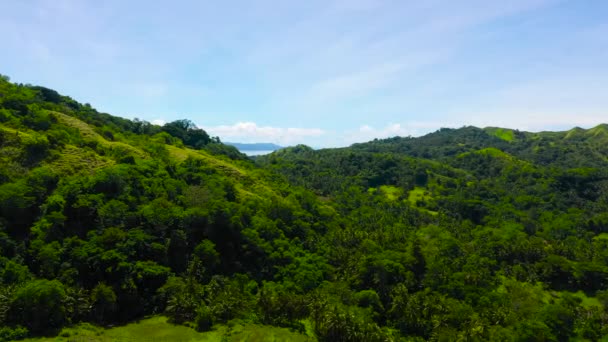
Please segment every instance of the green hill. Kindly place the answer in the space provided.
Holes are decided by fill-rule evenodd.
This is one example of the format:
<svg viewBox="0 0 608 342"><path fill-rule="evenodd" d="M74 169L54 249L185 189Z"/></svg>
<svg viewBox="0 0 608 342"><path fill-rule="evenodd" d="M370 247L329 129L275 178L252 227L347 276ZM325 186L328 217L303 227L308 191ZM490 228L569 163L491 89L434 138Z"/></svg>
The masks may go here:
<svg viewBox="0 0 608 342"><path fill-rule="evenodd" d="M571 167L577 167L583 165L592 165L596 167L608 167L608 131L605 124L587 130L578 128L562 132L544 132L532 133L500 128L487 128L465 127L458 129L443 129L418 138L405 138L397 137L358 144L354 144L351 148L355 150L371 152L385 152L444 161L457 155L487 148L495 148L513 155L518 158L546 166Z"/></svg>
<svg viewBox="0 0 608 342"><path fill-rule="evenodd" d="M216 340L421 341L425 340L528 341L599 340L608 336L608 238L608 129L605 124L591 129L534 133L498 128L442 129L423 137L376 140L346 148L315 150L302 144L251 159L184 119L162 125L110 116L44 87L14 84L2 77L0 81L0 341L28 338L35 340L151 340Z"/></svg>

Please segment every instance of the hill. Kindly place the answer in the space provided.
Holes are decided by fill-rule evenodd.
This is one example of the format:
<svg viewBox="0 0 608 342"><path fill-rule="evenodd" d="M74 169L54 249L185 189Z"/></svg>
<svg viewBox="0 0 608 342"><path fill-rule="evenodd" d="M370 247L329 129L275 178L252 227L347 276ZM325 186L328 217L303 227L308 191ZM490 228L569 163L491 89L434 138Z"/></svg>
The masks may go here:
<svg viewBox="0 0 608 342"><path fill-rule="evenodd" d="M606 166L606 126L562 132L529 133L497 128L443 129L423 137L378 140L345 148L315 150L300 144L252 160L184 119L162 125L110 116L44 87L10 83L4 76L0 80L0 339L88 337L131 338L145 331L143 338L238 339L282 338L325 341L458 340L500 341L598 340L608 336L608 172Z"/></svg>
<svg viewBox="0 0 608 342"><path fill-rule="evenodd" d="M604 124L587 130L579 128L561 132L542 132L534 133L498 128L479 128L470 126L457 129L441 129L433 133L417 138L404 138L398 137L373 141L366 143L354 144L351 148L355 150L373 152L385 152L432 159L442 161L459 154L486 148L495 148L514 155L522 159L546 166L572 167L583 166L606 167L608 163L608 126Z"/></svg>

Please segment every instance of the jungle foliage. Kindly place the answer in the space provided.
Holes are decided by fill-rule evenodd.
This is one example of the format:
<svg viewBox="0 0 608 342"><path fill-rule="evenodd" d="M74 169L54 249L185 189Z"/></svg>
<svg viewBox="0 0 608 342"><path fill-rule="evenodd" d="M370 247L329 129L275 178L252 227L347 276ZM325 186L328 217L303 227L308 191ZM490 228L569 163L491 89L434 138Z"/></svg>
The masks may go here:
<svg viewBox="0 0 608 342"><path fill-rule="evenodd" d="M202 332L233 320L284 327L311 334L319 341L456 341L538 341L597 340L608 335L608 126L602 125L589 130L532 133L493 128L444 129L420 138L390 138L339 149L314 150L302 144L251 160L185 119L159 126L140 120L129 120L101 113L45 87L13 84L4 76L0 80L0 341L56 333L63 327L86 321L103 326L126 323L154 314L165 314L171 322L193 326Z"/></svg>

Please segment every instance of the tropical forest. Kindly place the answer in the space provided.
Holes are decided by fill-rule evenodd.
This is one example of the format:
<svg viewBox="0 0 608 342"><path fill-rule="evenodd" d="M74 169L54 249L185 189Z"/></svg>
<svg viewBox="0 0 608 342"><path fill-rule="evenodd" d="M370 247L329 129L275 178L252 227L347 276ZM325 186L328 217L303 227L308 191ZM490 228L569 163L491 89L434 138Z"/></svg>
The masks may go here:
<svg viewBox="0 0 608 342"><path fill-rule="evenodd" d="M222 341L597 341L608 338L608 125L551 132L530 132L494 127L444 128L423 136L378 139L341 148L314 149L305 145L287 147L265 155L250 158L185 118L160 125L106 114L46 87L15 83L4 75L0 79L0 341L133 341L137 340Z"/></svg>

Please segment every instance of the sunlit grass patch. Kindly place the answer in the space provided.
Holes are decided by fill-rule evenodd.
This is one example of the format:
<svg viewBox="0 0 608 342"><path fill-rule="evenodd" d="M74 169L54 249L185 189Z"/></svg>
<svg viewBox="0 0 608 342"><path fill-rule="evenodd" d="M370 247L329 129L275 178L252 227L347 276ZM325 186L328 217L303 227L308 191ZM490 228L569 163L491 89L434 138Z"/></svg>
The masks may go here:
<svg viewBox="0 0 608 342"><path fill-rule="evenodd" d="M114 161L108 158L100 156L92 151L80 148L70 145L66 145L58 158L48 163L51 168L61 174L73 174L81 171L92 172L101 168L114 165Z"/></svg>
<svg viewBox="0 0 608 342"><path fill-rule="evenodd" d="M135 342L140 341L186 341L190 342L219 341L250 341L254 342L289 341L313 341L313 339L305 335L283 328L245 323L239 323L227 325L216 325L212 331L206 332L199 332L189 327L182 325L175 325L168 322L165 316L155 316L137 322L118 327L106 329L86 323L63 329L58 336L26 339L25 342L76 341L96 342L129 341Z"/></svg>
<svg viewBox="0 0 608 342"><path fill-rule="evenodd" d="M383 186L380 186L380 191L385 194L388 199L391 200L396 200L402 195L403 191L402 189L394 186L385 185L381 185Z"/></svg>
<svg viewBox="0 0 608 342"><path fill-rule="evenodd" d="M499 138L500 139L510 142L514 140L514 133L513 131L509 129L499 128L486 128L486 131L490 134Z"/></svg>
<svg viewBox="0 0 608 342"><path fill-rule="evenodd" d="M432 215L437 215L438 213L429 209L425 208L426 203L428 203L431 199L432 201L432 197L429 193L428 189L420 187L416 187L410 191L409 191L407 200L411 206L417 207L419 209Z"/></svg>

